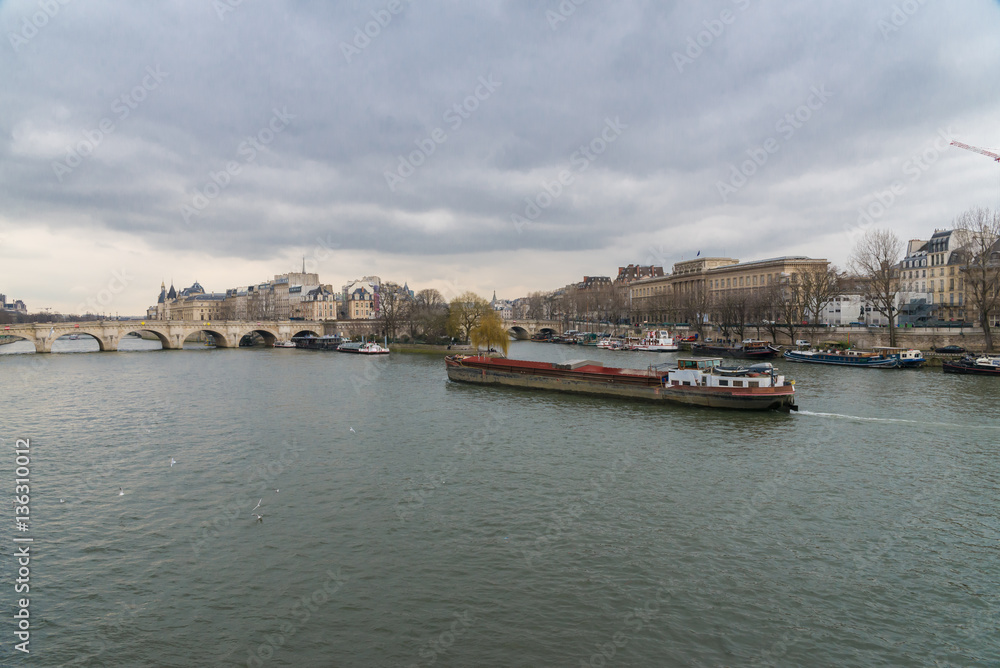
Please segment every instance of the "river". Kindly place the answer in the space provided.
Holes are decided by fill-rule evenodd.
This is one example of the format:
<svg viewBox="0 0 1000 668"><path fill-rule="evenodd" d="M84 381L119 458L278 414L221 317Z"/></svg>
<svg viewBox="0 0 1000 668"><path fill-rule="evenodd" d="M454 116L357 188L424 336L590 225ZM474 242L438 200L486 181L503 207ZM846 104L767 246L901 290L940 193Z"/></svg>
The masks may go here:
<svg viewBox="0 0 1000 668"><path fill-rule="evenodd" d="M6 486L13 488L15 439L29 439L31 455L30 661L37 666L491 666L998 665L1000 656L1000 386L995 379L942 374L941 370L867 370L777 363L797 384L798 414L728 412L450 383L440 357L396 354L375 359L329 352L269 349L159 351L157 342L126 340L123 352L90 354L94 340L58 341L60 354L26 355L27 343L0 346ZM619 367L674 360L675 354L625 353L519 341L510 356L555 361L586 356ZM4 666L20 659L11 614L0 627ZM17 564L9 555L3 562L4 609L14 610ZM8 555L17 536L12 518L1 526Z"/></svg>

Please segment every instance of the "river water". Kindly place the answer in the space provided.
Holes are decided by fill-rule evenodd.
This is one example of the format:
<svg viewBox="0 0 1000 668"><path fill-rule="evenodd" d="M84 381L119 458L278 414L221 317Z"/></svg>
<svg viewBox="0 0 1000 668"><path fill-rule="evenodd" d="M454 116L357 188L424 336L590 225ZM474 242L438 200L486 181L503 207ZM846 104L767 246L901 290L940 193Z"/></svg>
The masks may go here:
<svg viewBox="0 0 1000 668"><path fill-rule="evenodd" d="M5 478L13 488L15 439L31 439L30 664L41 666L636 666L999 665L1000 654L1000 386L995 379L947 375L938 370L868 370L777 364L797 381L799 414L746 414L450 383L440 357L396 354L375 359L326 352L266 349L158 351L156 343L127 339L128 352L89 354L21 354L28 344L0 346ZM675 359L674 354L624 353L523 342L512 344L511 357L557 361L584 356L612 365L637 367ZM27 665L17 650L12 615L5 615L0 638L3 665ZM9 555L3 559L3 603L13 612L17 566ZM57 342L63 352L97 349L93 340ZM16 533L12 516L0 533L10 556Z"/></svg>

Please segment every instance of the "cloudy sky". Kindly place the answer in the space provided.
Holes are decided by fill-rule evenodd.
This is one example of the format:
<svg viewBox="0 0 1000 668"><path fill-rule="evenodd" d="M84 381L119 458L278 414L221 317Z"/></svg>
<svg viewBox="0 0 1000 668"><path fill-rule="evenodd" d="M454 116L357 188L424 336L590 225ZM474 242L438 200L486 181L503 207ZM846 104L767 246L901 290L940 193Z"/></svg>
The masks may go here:
<svg viewBox="0 0 1000 668"><path fill-rule="evenodd" d="M508 298L555 288L588 275L608 275L629 262L669 265L698 253L752 259L799 253L844 264L859 233L870 226L890 227L902 238L925 238L971 206L998 206L1000 166L985 157L947 145L953 139L982 147L999 147L1000 2L985 0L946 3L914 0L788 3L740 0L662 2L577 0L373 1L187 0L159 4L67 0L0 1L0 49L0 292L26 301L30 309L139 314L155 300L162 279L182 287L198 279L210 292L251 283L306 265L335 287L366 274L441 290L446 298L467 289Z"/></svg>

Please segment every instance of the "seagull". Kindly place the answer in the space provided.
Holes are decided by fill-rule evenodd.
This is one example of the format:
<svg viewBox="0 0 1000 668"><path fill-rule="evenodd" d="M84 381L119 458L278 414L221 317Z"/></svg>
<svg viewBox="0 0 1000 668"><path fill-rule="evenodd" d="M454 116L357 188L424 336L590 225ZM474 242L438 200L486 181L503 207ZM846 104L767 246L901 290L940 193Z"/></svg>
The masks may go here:
<svg viewBox="0 0 1000 668"><path fill-rule="evenodd" d="M119 496L123 496L124 494L123 488L121 486L120 489Z"/></svg>
<svg viewBox="0 0 1000 668"><path fill-rule="evenodd" d="M278 493L280 490L278 489L273 490L276 492L274 493Z"/></svg>
<svg viewBox="0 0 1000 668"><path fill-rule="evenodd" d="M259 522L262 522L263 516L263 514L258 514L254 513L254 516L258 519L255 521Z"/></svg>
<svg viewBox="0 0 1000 668"><path fill-rule="evenodd" d="M177 463L175 459L171 457L170 464L171 467L175 464Z"/></svg>
<svg viewBox="0 0 1000 668"><path fill-rule="evenodd" d="M65 503L64 499L60 498L59 502L61 503Z"/></svg>
<svg viewBox="0 0 1000 668"><path fill-rule="evenodd" d="M351 434L352 433L356 433L355 429L352 426L350 429Z"/></svg>
<svg viewBox="0 0 1000 668"><path fill-rule="evenodd" d="M262 498L258 501L258 504L253 508L251 512L253 513L253 511L254 511L261 506Z"/></svg>

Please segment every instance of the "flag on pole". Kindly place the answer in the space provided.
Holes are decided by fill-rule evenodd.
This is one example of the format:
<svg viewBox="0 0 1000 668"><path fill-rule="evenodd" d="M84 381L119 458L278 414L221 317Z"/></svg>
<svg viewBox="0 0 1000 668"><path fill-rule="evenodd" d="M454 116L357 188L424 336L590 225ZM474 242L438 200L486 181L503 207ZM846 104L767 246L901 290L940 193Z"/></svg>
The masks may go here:
<svg viewBox="0 0 1000 668"><path fill-rule="evenodd" d="M696 257L700 256L700 250L696 253Z"/></svg>

